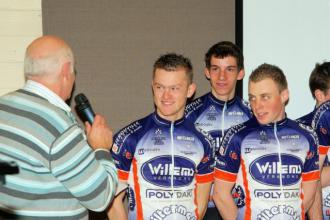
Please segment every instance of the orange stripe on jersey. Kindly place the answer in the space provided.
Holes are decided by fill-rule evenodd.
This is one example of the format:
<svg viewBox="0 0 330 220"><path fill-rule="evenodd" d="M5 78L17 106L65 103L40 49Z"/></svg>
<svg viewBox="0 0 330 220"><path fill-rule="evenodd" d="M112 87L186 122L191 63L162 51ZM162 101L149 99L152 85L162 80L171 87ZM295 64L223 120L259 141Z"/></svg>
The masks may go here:
<svg viewBox="0 0 330 220"><path fill-rule="evenodd" d="M305 211L304 207L303 202L304 197L303 190L300 190L301 192L300 191L301 205L301 214L302 220L305 220ZM302 189L302 183L300 187Z"/></svg>
<svg viewBox="0 0 330 220"><path fill-rule="evenodd" d="M129 176L129 172L124 171L122 170L118 170L118 176L119 180L122 180L127 181Z"/></svg>
<svg viewBox="0 0 330 220"><path fill-rule="evenodd" d="M246 206L245 211L245 215L244 220L251 220L251 197L249 189L249 185L247 177L245 162L243 158L241 158L242 171L243 179L243 185L245 189L246 195L245 200Z"/></svg>
<svg viewBox="0 0 330 220"><path fill-rule="evenodd" d="M319 170L315 170L317 171L307 172L309 173L303 173L302 176L302 181L308 181L319 180L320 178L320 174Z"/></svg>
<svg viewBox="0 0 330 220"><path fill-rule="evenodd" d="M212 182L214 177L213 174L214 173L210 173L208 174L200 175L196 175L196 179L197 183L205 183Z"/></svg>
<svg viewBox="0 0 330 220"><path fill-rule="evenodd" d="M197 196L197 186L195 182L194 193L194 203L196 207L195 212L196 218L199 219L198 205Z"/></svg>
<svg viewBox="0 0 330 220"><path fill-rule="evenodd" d="M319 154L323 155L327 154L329 147L330 146L326 146L320 145L318 146Z"/></svg>
<svg viewBox="0 0 330 220"><path fill-rule="evenodd" d="M133 166L133 172L134 186L134 190L136 198L137 214L137 220L143 220L142 202L141 200L140 187L138 179L137 162L135 158L134 157L132 162Z"/></svg>
<svg viewBox="0 0 330 220"><path fill-rule="evenodd" d="M223 171L219 169L215 168L214 174L214 178L227 181L230 182L235 182L237 177L237 174L235 174Z"/></svg>

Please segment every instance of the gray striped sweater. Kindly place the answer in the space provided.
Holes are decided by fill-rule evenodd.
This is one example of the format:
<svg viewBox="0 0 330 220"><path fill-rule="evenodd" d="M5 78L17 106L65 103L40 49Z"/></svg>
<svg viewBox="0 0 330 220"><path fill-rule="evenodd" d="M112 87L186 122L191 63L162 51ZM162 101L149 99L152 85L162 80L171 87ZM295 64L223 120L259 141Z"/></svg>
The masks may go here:
<svg viewBox="0 0 330 220"><path fill-rule="evenodd" d="M15 161L19 167L19 174L5 176L6 184L0 184L0 219L59 219L63 220L70 219L88 219L88 210L101 211L107 207L114 196L117 184L117 172L108 152L103 150L93 151L88 144L83 131L79 126L73 115L50 103L46 99L25 90L19 90L0 97L0 160L7 161Z"/></svg>

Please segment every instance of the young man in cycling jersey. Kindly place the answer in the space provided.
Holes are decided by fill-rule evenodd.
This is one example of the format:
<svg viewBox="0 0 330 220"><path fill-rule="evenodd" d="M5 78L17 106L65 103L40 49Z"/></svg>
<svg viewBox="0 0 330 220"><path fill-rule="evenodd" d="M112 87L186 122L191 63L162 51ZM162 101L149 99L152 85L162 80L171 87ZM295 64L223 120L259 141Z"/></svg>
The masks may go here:
<svg viewBox="0 0 330 220"><path fill-rule="evenodd" d="M154 64L152 84L154 103L156 108L155 112L142 119L136 121L124 128L115 135L112 150L112 154L117 167L121 184L128 186L129 205L128 210L128 219L175 219L179 220L188 219L194 220L201 219L205 212L213 176L212 139L203 135L194 128L190 121L185 119L184 112L187 98L191 97L195 91L195 85L193 81L192 65L189 59L173 53L161 56ZM127 219L122 200L125 192L121 192L116 198L112 207L109 212L109 218L114 219Z"/></svg>
<svg viewBox="0 0 330 220"><path fill-rule="evenodd" d="M312 71L309 80L309 87L312 95L316 102L315 107L313 111L297 119L297 121L310 126L312 125L312 121L315 114L316 110L320 105L329 100L330 100L330 62L325 62L321 64L316 64L314 69Z"/></svg>
<svg viewBox="0 0 330 220"><path fill-rule="evenodd" d="M310 219L329 219L330 213L330 179L329 154L328 149L330 144L329 140L329 136L327 131L330 129L329 122L330 118L329 117L330 111L328 110L330 106L330 62L324 62L324 63L316 65L311 74L309 80L309 86L313 97L316 101L315 109L311 112L301 118L297 119L297 121L313 127L319 138L319 148L320 160L319 164L322 171L321 175L322 197L320 190L316 195L315 200L311 208L308 213ZM323 217L321 212L319 211L323 203Z"/></svg>
<svg viewBox="0 0 330 220"><path fill-rule="evenodd" d="M216 205L224 219L304 219L305 212L313 202L319 175L317 143L317 138L311 129L305 126L287 118L285 112L285 106L289 98L289 93L285 76L281 69L273 65L263 64L253 71L249 79L249 100L255 117L244 123L229 129L224 138L216 158L214 197ZM239 195L240 203L239 210L235 204L230 191L236 182L240 186Z"/></svg>
<svg viewBox="0 0 330 220"><path fill-rule="evenodd" d="M240 97L235 96L235 91L237 80L243 79L244 75L244 58L240 48L228 41L223 41L212 45L205 55L205 76L209 79L211 86L211 91L195 100L186 107L186 117L194 123L196 128L201 131L210 134L216 142L215 149L213 149L213 157L220 146L221 139L229 128L240 123L244 122L250 118L252 114L247 102L243 101ZM212 193L211 193L207 211L204 220L218 220L220 217L219 213L212 199Z"/></svg>

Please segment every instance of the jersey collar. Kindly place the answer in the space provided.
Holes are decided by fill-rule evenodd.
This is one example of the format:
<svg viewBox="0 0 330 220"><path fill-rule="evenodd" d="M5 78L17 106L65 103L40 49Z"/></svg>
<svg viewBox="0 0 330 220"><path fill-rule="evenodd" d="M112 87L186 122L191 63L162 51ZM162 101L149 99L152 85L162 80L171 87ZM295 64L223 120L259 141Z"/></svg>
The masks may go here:
<svg viewBox="0 0 330 220"><path fill-rule="evenodd" d="M260 126L270 127L274 127L276 123L276 126L282 126L286 124L288 120L287 115L286 117L286 113L284 118L285 119L283 119L279 121L270 123L263 125Z"/></svg>
<svg viewBox="0 0 330 220"><path fill-rule="evenodd" d="M156 123L161 125L170 126L171 126L172 122L172 121L167 120L159 116L156 111L153 113L153 117ZM182 118L175 121L173 123L175 126L183 123L185 119L183 116Z"/></svg>
<svg viewBox="0 0 330 220"><path fill-rule="evenodd" d="M216 98L212 93L211 91L209 94L209 97L212 101L213 102L222 106L226 105L224 104L230 105L236 101L237 97L235 96L231 99L227 101L223 101Z"/></svg>

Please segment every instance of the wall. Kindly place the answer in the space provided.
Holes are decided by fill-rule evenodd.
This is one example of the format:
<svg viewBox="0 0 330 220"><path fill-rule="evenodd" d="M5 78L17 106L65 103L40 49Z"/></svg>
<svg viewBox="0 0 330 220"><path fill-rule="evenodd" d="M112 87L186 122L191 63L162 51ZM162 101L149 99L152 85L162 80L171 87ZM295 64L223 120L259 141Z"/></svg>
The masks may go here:
<svg viewBox="0 0 330 220"><path fill-rule="evenodd" d="M0 86L0 95L21 87L24 83L23 64L25 49L31 40L38 36L42 35L41 0L0 0L0 7L0 60L1 75Z"/></svg>
<svg viewBox="0 0 330 220"><path fill-rule="evenodd" d="M95 111L104 114L112 127L116 131L134 120L145 116L154 110L151 88L152 65L159 56L167 52L175 52L183 54L191 59L194 67L194 79L198 86L196 97L210 90L210 86L203 73L204 65L204 54L211 45L222 40L230 40L235 42L235 1L215 0L179 0L156 1L152 0L128 1L106 0L43 0L43 29L45 34L54 34L63 37L72 47L76 55L77 67L76 93L84 92L92 104Z"/></svg>
<svg viewBox="0 0 330 220"><path fill-rule="evenodd" d="M274 1L254 0L244 0L243 5L243 12L244 38L243 36L246 71L247 73L244 82L244 98L247 98L247 87L248 77L253 69L265 62L279 66L287 76L290 92L290 101L287 107L287 112L288 116L294 119L299 117L313 110L315 103L310 93L308 85L309 75L317 62L330 61L330 30L329 26L330 22L330 1L326 0L278 0Z"/></svg>

